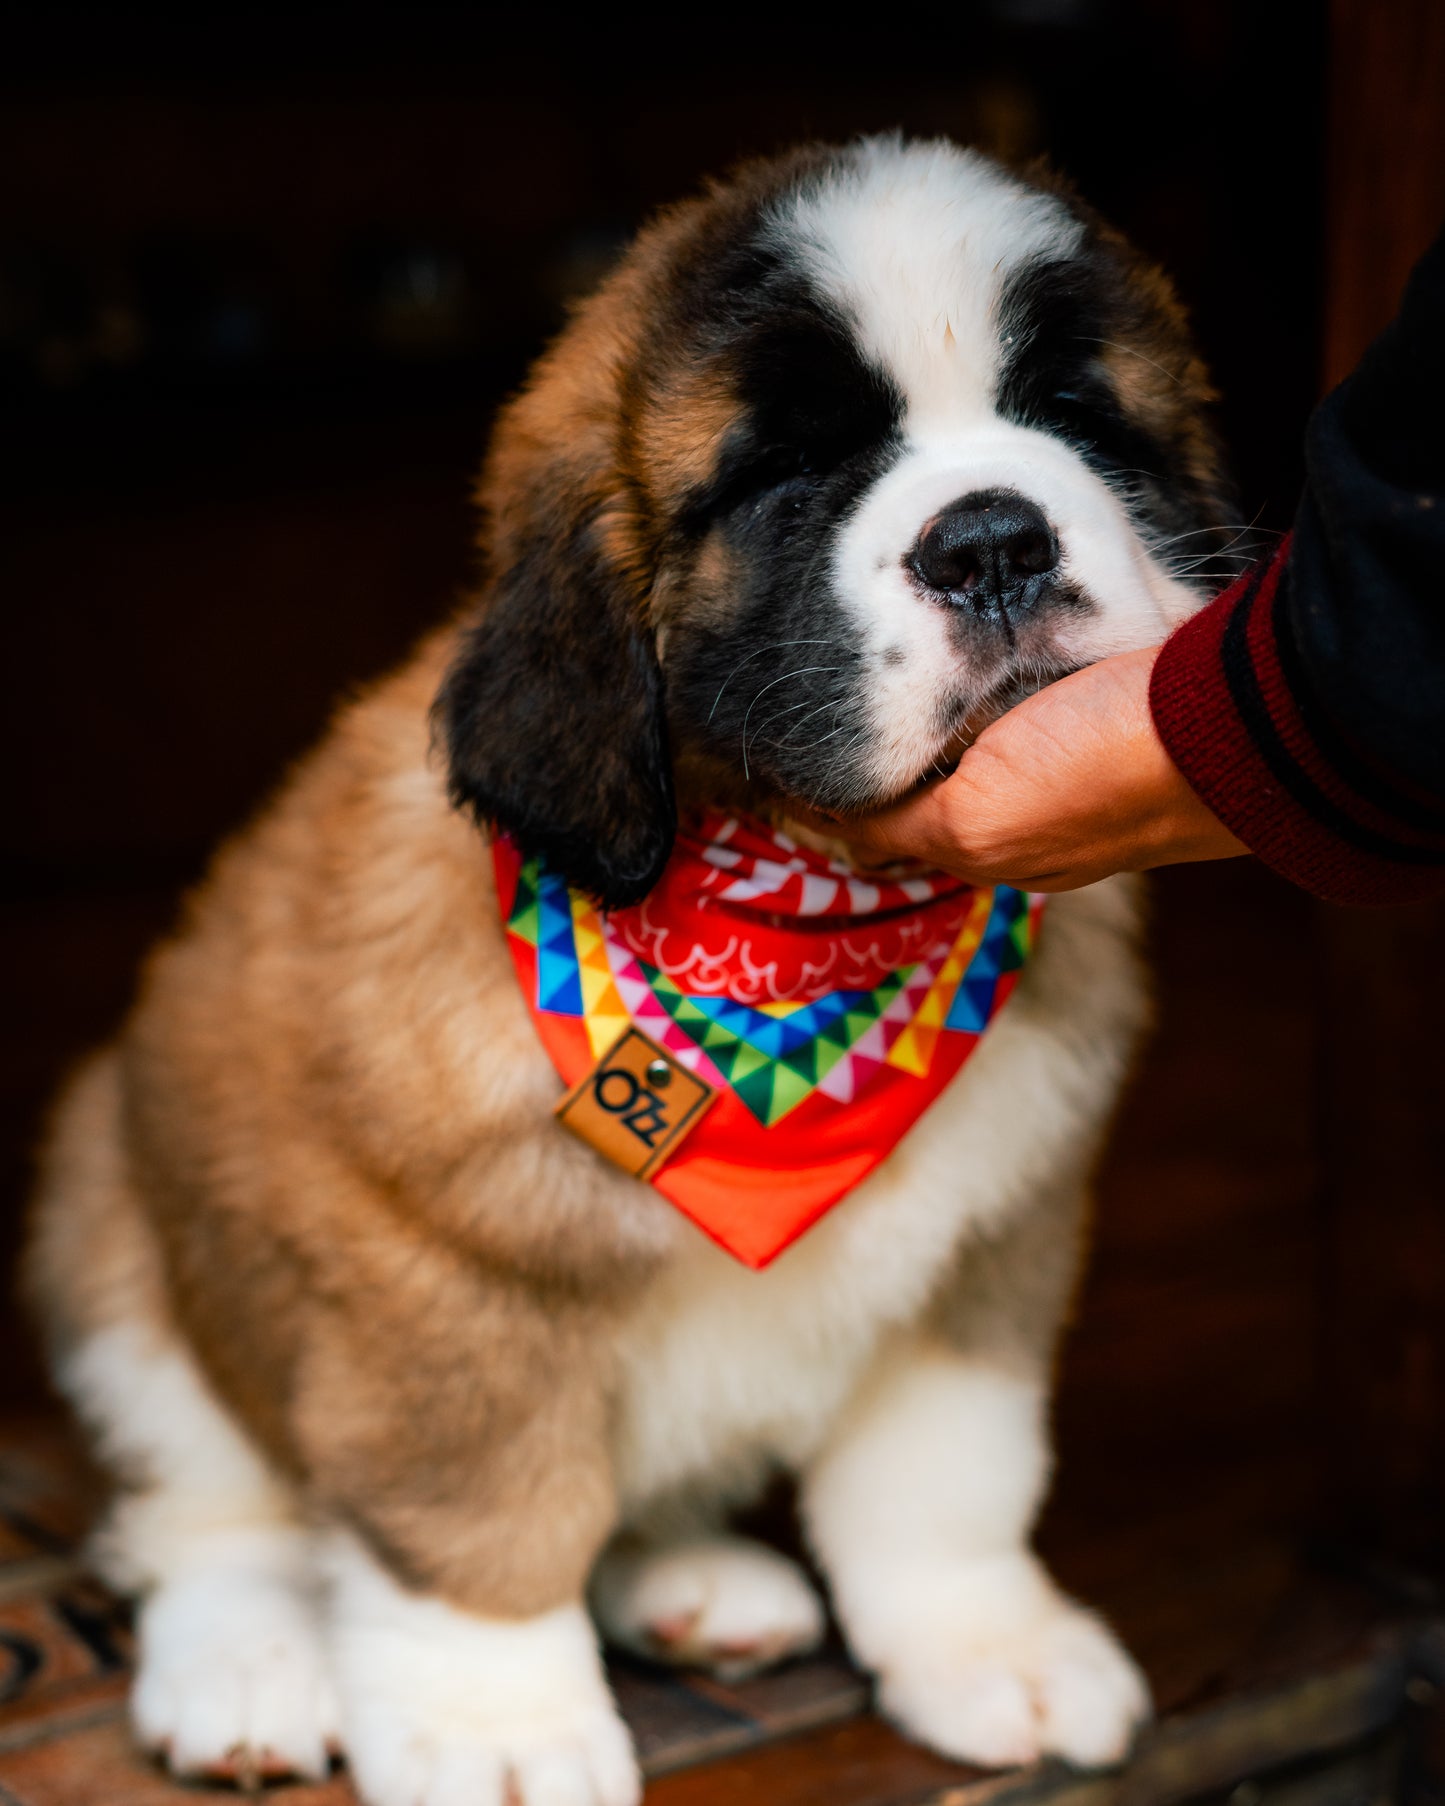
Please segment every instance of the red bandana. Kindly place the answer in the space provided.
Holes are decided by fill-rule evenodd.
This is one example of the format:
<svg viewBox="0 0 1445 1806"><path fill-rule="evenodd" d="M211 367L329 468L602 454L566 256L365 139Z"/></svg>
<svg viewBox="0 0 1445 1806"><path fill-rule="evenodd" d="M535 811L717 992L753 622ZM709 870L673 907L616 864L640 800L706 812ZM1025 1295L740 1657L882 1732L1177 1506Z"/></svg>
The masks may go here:
<svg viewBox="0 0 1445 1806"><path fill-rule="evenodd" d="M757 820L709 815L680 836L661 879L641 905L604 914L537 860L524 861L505 836L493 845L499 901L515 966L540 1038L569 1091L558 1112L570 1128L655 1187L727 1250L752 1267L763 1267L873 1170L956 1074L1009 994L1028 954L1042 901L1007 887L977 890L945 875L902 868L862 873L800 846Z"/></svg>

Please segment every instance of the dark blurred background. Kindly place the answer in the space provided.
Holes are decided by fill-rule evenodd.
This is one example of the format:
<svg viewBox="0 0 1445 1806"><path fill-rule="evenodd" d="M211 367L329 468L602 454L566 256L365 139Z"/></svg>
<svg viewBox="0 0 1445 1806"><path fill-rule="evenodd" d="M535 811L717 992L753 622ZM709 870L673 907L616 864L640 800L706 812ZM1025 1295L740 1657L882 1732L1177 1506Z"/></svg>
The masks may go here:
<svg viewBox="0 0 1445 1806"><path fill-rule="evenodd" d="M0 585L5 611L0 763L7 785L0 1074L0 1241L8 1263L41 1109L65 1063L119 1021L141 956L220 835L243 821L347 690L384 670L451 604L469 577L469 486L496 402L647 211L749 153L880 129L949 135L1013 158L1044 152L1175 276L1219 384L1246 524L1289 525L1307 409L1381 323L1445 200L1443 9L1419 0L996 0L828 13L715 5L657 15L426 7L278 15L231 7L169 18L53 7L8 16L0 73ZM1061 1481L1049 1533L1072 1547L1080 1583L1120 1568L1122 1531L1146 1518L1185 1600L1228 1584L1248 1589L1319 1537L1438 1549L1445 1246L1433 1175L1439 1172L1436 916L1343 917L1244 862L1166 873L1157 888L1161 1029L1127 1108L1101 1191L1098 1256L1064 1372ZM28 1410L42 1397L30 1345L12 1321L0 1343L0 1404Z"/></svg>

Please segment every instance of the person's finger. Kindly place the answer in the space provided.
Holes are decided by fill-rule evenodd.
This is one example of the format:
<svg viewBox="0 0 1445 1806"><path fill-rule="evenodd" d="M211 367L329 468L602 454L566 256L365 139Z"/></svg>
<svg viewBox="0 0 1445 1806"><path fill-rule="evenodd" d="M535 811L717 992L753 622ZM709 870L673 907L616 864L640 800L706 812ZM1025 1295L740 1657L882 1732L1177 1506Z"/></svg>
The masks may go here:
<svg viewBox="0 0 1445 1806"><path fill-rule="evenodd" d="M920 861L973 883L988 883L998 881L1000 851L985 828L992 805L990 798L980 795L969 771L960 770L893 807L847 825L846 834L875 864L903 858Z"/></svg>

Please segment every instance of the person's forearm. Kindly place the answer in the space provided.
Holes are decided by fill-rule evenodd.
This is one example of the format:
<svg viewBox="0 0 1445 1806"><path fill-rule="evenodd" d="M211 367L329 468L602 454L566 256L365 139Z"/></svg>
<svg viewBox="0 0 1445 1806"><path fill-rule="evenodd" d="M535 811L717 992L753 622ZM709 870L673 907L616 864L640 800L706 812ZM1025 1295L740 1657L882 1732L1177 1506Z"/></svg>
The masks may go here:
<svg viewBox="0 0 1445 1806"><path fill-rule="evenodd" d="M1413 272L1396 319L1374 342L1353 374L1320 403L1305 436L1306 480L1296 524L1292 557L1280 598L1282 636L1297 655L1289 682L1318 718L1310 726L1326 740L1322 750L1359 793L1408 824L1410 791L1434 799L1437 829L1445 812L1445 438L1445 238L1444 231ZM1351 754L1366 749L1368 768Z"/></svg>

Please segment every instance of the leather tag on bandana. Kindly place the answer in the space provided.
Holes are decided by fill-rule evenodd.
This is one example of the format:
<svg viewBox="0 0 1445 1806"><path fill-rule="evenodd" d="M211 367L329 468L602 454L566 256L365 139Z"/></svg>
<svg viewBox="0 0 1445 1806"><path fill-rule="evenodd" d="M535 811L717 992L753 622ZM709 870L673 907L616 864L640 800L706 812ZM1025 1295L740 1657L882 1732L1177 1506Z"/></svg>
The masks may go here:
<svg viewBox="0 0 1445 1806"><path fill-rule="evenodd" d="M701 1120L717 1094L714 1088L682 1066L664 1049L634 1027L628 1027L600 1061L558 1104L555 1114L566 1127L630 1175L649 1179Z"/></svg>

